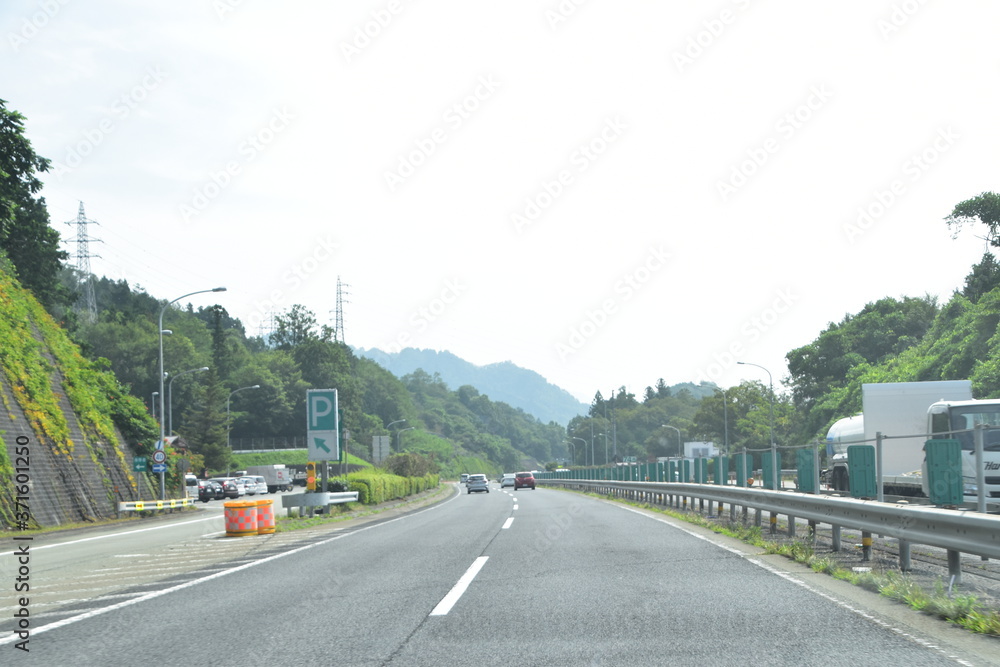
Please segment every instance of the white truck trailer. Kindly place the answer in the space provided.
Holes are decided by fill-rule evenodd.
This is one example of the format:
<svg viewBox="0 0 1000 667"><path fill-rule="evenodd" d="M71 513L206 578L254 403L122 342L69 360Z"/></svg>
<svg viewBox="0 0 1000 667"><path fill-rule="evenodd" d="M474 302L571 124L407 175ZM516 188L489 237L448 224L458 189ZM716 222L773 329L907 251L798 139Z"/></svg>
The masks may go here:
<svg viewBox="0 0 1000 667"><path fill-rule="evenodd" d="M832 488L842 491L848 490L847 446L854 444L875 445L877 432L882 434L882 464L883 492L894 495L927 496L922 471L924 459L923 444L931 438L960 440L962 447L963 484L965 495L973 497L977 495L974 438L972 429L979 424L1000 427L1000 399L973 400L970 381L933 381L921 382L864 384L862 388L863 414L839 420L831 426L827 436L828 463L827 480ZM986 498L1000 499L1000 428L986 431L983 461L983 478Z"/></svg>

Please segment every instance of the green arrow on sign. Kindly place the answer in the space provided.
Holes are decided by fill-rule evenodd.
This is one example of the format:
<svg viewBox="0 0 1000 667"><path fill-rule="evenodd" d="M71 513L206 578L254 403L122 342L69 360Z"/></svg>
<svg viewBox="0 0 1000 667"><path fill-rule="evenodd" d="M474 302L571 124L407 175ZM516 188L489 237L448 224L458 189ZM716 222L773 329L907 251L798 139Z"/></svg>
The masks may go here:
<svg viewBox="0 0 1000 667"><path fill-rule="evenodd" d="M325 440L318 438L314 438L314 443L316 447L322 449L327 453L331 453L331 451L325 444Z"/></svg>

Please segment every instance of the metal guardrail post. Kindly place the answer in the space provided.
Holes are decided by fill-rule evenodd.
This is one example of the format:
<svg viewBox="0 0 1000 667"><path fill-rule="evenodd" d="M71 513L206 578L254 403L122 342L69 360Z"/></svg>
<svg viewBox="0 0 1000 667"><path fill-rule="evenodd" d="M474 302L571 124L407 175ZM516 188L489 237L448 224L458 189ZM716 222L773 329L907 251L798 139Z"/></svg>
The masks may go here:
<svg viewBox="0 0 1000 667"><path fill-rule="evenodd" d="M872 533L867 531L862 531L862 562L870 562L872 549Z"/></svg>
<svg viewBox="0 0 1000 667"><path fill-rule="evenodd" d="M977 512L982 513L986 513L985 492L984 443L985 424L977 424L974 433L975 461L977 493Z"/></svg>
<svg viewBox="0 0 1000 667"><path fill-rule="evenodd" d="M909 542L904 540L898 540L899 563L899 567L902 572L908 572L912 570L911 551L911 546Z"/></svg>
<svg viewBox="0 0 1000 667"><path fill-rule="evenodd" d="M947 553L948 569L952 584L960 584L962 580L960 553L953 550L948 550Z"/></svg>
<svg viewBox="0 0 1000 667"><path fill-rule="evenodd" d="M876 500L879 502L884 502L883 467L883 435L880 431L876 433Z"/></svg>

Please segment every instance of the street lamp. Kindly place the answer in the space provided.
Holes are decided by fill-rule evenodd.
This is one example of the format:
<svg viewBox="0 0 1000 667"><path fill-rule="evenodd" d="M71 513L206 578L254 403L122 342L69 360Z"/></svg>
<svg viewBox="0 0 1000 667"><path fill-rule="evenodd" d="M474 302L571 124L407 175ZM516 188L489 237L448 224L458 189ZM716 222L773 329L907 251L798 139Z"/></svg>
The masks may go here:
<svg viewBox="0 0 1000 667"><path fill-rule="evenodd" d="M200 372L209 371L208 366L195 369L187 370L170 377L167 390L168 396L168 404L167 413L168 417L167 424L167 428L166 432L171 435L173 434L172 425L172 384L175 379L186 374Z"/></svg>
<svg viewBox="0 0 1000 667"><path fill-rule="evenodd" d="M775 489L780 488L778 473L778 469L776 447L774 439L774 400L773 379L770 371L766 368L757 364L748 362L738 361L737 363L741 365L749 365L754 366L763 370L768 374L769 379L770 397L770 443L772 463L772 483Z"/></svg>
<svg viewBox="0 0 1000 667"><path fill-rule="evenodd" d="M406 419L399 419L401 420L396 420L386 425L386 429L389 430L394 424L403 423L407 421ZM391 441L390 439L390 443L391 445ZM391 434L390 437L391 439ZM374 456L374 451L373 454Z"/></svg>
<svg viewBox="0 0 1000 667"><path fill-rule="evenodd" d="M164 376L163 343L163 316L166 309L174 303L186 297L201 293L226 291L226 287L217 287L206 290L200 290L182 295L170 301L160 309L158 321L159 343L159 409L160 419L159 440L156 445L156 449L165 449L165 424L163 420L165 398L164 393ZM165 501L165 472L160 472L160 499Z"/></svg>
<svg viewBox="0 0 1000 667"><path fill-rule="evenodd" d="M585 439L579 437L569 436L574 440L578 440L583 442L584 460L584 466L588 465L587 464L587 443Z"/></svg>
<svg viewBox="0 0 1000 667"><path fill-rule="evenodd" d="M159 394L158 390L151 393L151 404L150 404L152 416L156 419L157 414L156 405L156 399Z"/></svg>
<svg viewBox="0 0 1000 667"><path fill-rule="evenodd" d="M724 450L728 456L729 452L728 427L728 416L727 395L725 389L719 389L722 393L723 397L724 415Z"/></svg>
<svg viewBox="0 0 1000 667"><path fill-rule="evenodd" d="M243 390L256 389L260 388L259 384L251 386L244 387L231 391L227 398L227 417L226 421L227 429L227 447L231 452L230 434L231 430L230 415L230 407L231 397L235 394Z"/></svg>
<svg viewBox="0 0 1000 667"><path fill-rule="evenodd" d="M608 433L600 433L596 435L599 437L603 436L605 440L605 465L606 467L609 463L608 437Z"/></svg>
<svg viewBox="0 0 1000 667"><path fill-rule="evenodd" d="M417 427L406 427L408 428L400 429L397 433L397 453L400 453L401 433L409 430L413 430Z"/></svg>
<svg viewBox="0 0 1000 667"><path fill-rule="evenodd" d="M662 427L670 428L676 431L678 439L678 458L683 459L683 449L681 439L681 434L680 430L676 427L667 424L663 424Z"/></svg>
<svg viewBox="0 0 1000 667"><path fill-rule="evenodd" d="M569 445L571 449L571 465L575 465L575 444L570 440L568 440L563 442Z"/></svg>

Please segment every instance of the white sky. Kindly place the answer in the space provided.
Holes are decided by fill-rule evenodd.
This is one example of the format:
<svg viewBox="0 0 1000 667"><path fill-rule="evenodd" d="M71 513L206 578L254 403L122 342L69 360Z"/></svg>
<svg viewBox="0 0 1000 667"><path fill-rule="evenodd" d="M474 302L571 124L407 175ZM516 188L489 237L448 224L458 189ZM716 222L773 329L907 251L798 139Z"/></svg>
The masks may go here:
<svg viewBox="0 0 1000 667"><path fill-rule="evenodd" d="M823 328L882 296L951 295L985 251L973 228L953 240L943 220L957 202L999 187L997 2L719 0L715 2L386 0L371 2L195 0L7 0L0 10L0 98L25 115L35 151L60 165L46 179L45 194L54 226L69 240L81 199L91 220L93 273L127 281L162 299L225 284L228 293L189 298L195 306L219 302L257 334L267 316L299 302L333 325L337 276L346 285L345 342L358 347L446 349L478 365L508 360L541 374L585 401L623 385L637 394L656 382L768 380L763 370L735 364L739 359L765 367L778 383L787 373L784 354L815 339ZM872 220L857 227L858 209L871 209Z"/></svg>

